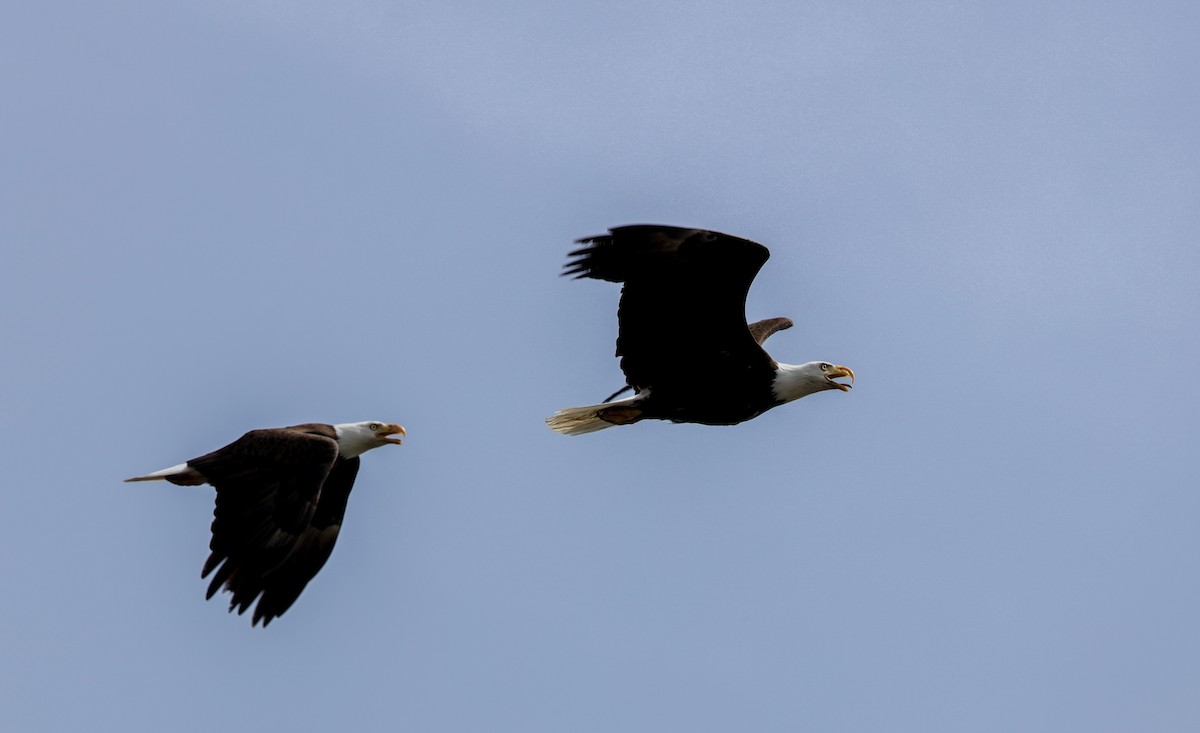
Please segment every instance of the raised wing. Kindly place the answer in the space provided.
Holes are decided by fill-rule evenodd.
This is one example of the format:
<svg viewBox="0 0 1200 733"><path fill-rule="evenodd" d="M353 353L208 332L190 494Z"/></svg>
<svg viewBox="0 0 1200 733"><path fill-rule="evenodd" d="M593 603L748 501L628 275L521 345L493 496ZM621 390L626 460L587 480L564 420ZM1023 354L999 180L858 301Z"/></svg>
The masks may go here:
<svg viewBox="0 0 1200 733"><path fill-rule="evenodd" d="M767 248L755 242L711 231L651 225L636 225L611 229L609 234L578 240L587 246L572 252L565 274L624 283L618 314L619 332L616 351L629 384L635 388L684 393L705 393L714 383L737 383L754 373L772 373L775 365L748 327L745 318L745 300L752 281L769 256Z"/></svg>

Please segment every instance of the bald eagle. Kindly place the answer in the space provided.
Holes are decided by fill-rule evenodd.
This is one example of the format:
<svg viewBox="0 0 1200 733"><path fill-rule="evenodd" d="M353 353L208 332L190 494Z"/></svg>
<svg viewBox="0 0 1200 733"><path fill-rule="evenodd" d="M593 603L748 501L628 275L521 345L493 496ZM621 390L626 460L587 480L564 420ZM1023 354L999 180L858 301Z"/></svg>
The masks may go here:
<svg viewBox="0 0 1200 733"><path fill-rule="evenodd" d="M851 386L834 380L855 377L851 369L822 360L795 365L777 363L761 346L771 334L794 325L789 318L773 318L747 325L744 306L751 283L769 256L768 248L752 241L713 231L654 225L634 225L612 228L609 233L577 240L583 247L571 252L563 274L623 283L618 313L619 333L615 350L628 385L600 404L562 409L546 421L551 429L571 436L649 419L730 426L751 419L776 406L825 390L848 391ZM631 398L612 401L627 389L636 392Z"/></svg>
<svg viewBox="0 0 1200 733"><path fill-rule="evenodd" d="M217 489L209 557L202 568L202 579L216 571L206 592L209 599L222 587L232 594L229 610L242 614L257 600L251 623L265 626L288 609L329 558L338 535L362 454L381 445L402 443L395 435L406 435L401 425L374 421L333 425L313 423L281 428L252 430L223 448L175 466L131 478L127 482L165 480L178 485L190 486L208 483Z"/></svg>

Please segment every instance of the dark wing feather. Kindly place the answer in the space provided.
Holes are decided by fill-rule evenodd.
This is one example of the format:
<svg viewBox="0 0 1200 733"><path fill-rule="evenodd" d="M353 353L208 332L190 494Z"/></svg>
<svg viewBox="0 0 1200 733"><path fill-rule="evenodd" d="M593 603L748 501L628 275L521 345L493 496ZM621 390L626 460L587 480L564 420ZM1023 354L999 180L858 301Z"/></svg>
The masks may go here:
<svg viewBox="0 0 1200 733"><path fill-rule="evenodd" d="M292 554L317 515L323 485L338 457L338 448L330 427L328 435L308 431L329 426L300 426L291 428L251 431L227 447L188 462L208 479L217 491L210 547L211 553L203 568L202 578L216 570L208 590L210 599L222 586L232 593L230 608L243 613L264 590L266 578Z"/></svg>
<svg viewBox="0 0 1200 733"><path fill-rule="evenodd" d="M339 460L326 478L320 497L309 525L297 539L291 552L286 559L262 578L262 595L255 607L252 624L262 621L264 628L274 618L284 613L297 599L308 583L323 567L330 556L339 535L347 504L360 465L359 457L346 460Z"/></svg>
<svg viewBox="0 0 1200 733"><path fill-rule="evenodd" d="M613 228L608 234L578 240L584 247L573 252L565 274L624 283L618 314L619 332L616 350L629 385L661 394L665 390L683 397L704 395L714 383L729 385L755 380L769 383L776 365L747 326L744 305L752 281L769 256L767 248L755 242L711 231L647 225Z"/></svg>

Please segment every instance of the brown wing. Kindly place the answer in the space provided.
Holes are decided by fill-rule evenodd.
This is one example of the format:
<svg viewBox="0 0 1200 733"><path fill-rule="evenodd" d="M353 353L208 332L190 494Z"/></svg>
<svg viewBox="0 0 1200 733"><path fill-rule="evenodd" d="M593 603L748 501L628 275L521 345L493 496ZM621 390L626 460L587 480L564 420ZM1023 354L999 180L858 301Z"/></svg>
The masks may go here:
<svg viewBox="0 0 1200 733"><path fill-rule="evenodd" d="M776 317L755 322L749 325L749 329L756 342L761 345L765 340L778 331L790 328L795 324L791 319L784 317Z"/></svg>
<svg viewBox="0 0 1200 733"><path fill-rule="evenodd" d="M310 530L320 502L323 487L338 457L338 446L331 434L317 434L305 430L329 426L302 426L291 428L250 431L236 442L187 463L202 473L217 490L209 558L203 567L202 578L214 573L207 594L210 599L222 587L232 592L230 609L243 613L265 589L268 577L297 549L303 536Z"/></svg>
<svg viewBox="0 0 1200 733"><path fill-rule="evenodd" d="M616 351L630 386L687 395L707 393L716 384L726 386L752 382L769 382L776 366L748 328L745 317L745 300L752 281L769 256L768 248L751 241L711 231L651 225L616 227L607 234L578 240L586 246L573 252L565 274L624 283L618 314L619 332Z"/></svg>
<svg viewBox="0 0 1200 733"><path fill-rule="evenodd" d="M308 583L323 567L330 556L339 535L347 504L360 464L359 457L337 461L325 481L316 507L308 526L297 538L292 551L278 566L263 575L261 581L261 596L254 610L252 625L262 621L264 628L274 618L284 613L297 599Z"/></svg>

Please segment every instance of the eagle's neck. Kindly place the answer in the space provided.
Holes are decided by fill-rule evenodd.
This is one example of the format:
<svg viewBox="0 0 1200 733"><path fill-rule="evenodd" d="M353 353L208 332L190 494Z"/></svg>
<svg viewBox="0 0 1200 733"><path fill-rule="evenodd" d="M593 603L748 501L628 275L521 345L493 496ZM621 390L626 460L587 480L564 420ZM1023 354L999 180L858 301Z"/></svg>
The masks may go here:
<svg viewBox="0 0 1200 733"><path fill-rule="evenodd" d="M812 364L796 365L778 363L774 380L772 386L773 395L779 403L786 403L829 388L819 370L814 374Z"/></svg>

